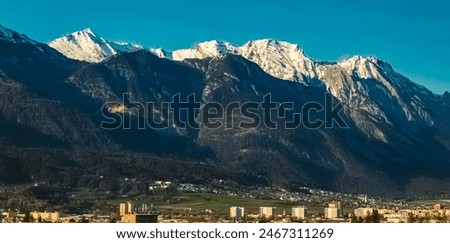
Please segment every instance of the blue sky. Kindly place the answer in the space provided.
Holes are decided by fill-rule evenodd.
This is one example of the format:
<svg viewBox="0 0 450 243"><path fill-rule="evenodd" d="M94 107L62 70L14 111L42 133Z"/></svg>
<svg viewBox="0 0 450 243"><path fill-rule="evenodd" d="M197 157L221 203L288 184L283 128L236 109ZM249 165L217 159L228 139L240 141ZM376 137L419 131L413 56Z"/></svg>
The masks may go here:
<svg viewBox="0 0 450 243"><path fill-rule="evenodd" d="M445 1L389 1L385 0L361 1L331 1L312 0L304 1L283 0L271 1L255 0L245 1L241 0L217 1L117 1L113 0L101 2L92 0L62 1L0 1L0 24L25 34L43 43L71 32L89 27L106 39L132 41L148 47L162 47L170 50L189 47L198 42L214 39L225 40L238 45L252 39L269 38L287 41L301 45L308 56L318 60L327 60L334 61L353 54L374 55L391 63L395 69L415 81L440 94L450 89L450 4Z"/></svg>

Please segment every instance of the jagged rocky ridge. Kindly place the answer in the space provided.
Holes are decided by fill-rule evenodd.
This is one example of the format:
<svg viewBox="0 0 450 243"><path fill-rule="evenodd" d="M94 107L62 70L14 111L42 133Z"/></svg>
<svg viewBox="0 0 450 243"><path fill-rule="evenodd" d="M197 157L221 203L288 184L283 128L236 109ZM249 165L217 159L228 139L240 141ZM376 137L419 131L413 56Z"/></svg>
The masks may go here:
<svg viewBox="0 0 450 243"><path fill-rule="evenodd" d="M418 190L417 182L426 177L437 182L447 180L450 174L449 94L437 95L397 73L387 62L371 57L353 57L338 63L326 63L310 60L297 45L271 40L252 41L240 47L217 41L202 43L191 49L168 52L161 49L129 51L93 52L89 48L78 53L97 53L94 60L72 57L50 44L62 53L1 26L0 37L0 89L2 100L0 110L0 142L6 151L23 151L41 158L37 169L26 162L26 158L8 153L0 153L0 164L23 180L33 180L37 175L52 178L47 167L68 171L83 164L108 166L107 160L111 160L111 168L102 170L98 167L86 173L124 173L116 161L103 154L122 154L133 176L168 178L168 174L161 161L177 166L173 176L186 180L206 183L210 179L220 177L243 183L265 183L280 187L293 188L304 185L340 191L361 192L392 197L424 192ZM202 104L213 101L225 105L233 101L261 101L264 94L271 93L275 102L294 102L296 108L310 101L323 102L326 91L331 91L334 100L344 102L344 117L350 129L311 129L301 128L293 130L257 128L253 129L180 129L173 125L163 131L150 129L108 130L100 129L102 106L108 102L122 102L123 93L130 93L136 102L167 102L178 92L184 100L193 92ZM132 120L141 118L141 113L126 103L119 114ZM194 175L183 168L191 168L194 163L200 173ZM11 183L15 177L0 175L0 181ZM81 163L78 158L83 151L88 151L85 162ZM61 149L64 155L53 153L51 148ZM156 161L161 170L149 169ZM93 34L104 43L113 43ZM243 117L234 115L230 119L239 120ZM153 114L163 114L157 108ZM50 163L41 163L47 158Z"/></svg>

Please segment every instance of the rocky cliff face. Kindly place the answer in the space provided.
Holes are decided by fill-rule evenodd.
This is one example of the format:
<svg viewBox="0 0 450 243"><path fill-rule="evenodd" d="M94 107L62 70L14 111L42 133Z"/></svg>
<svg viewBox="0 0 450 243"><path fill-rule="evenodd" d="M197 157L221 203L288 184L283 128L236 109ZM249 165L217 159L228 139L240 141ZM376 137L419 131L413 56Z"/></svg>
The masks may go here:
<svg viewBox="0 0 450 243"><path fill-rule="evenodd" d="M56 180L49 168L80 173L109 173L118 175L168 177L168 167L180 179L205 183L212 178L230 178L240 183L263 183L289 188L308 186L348 192L362 192L386 196L402 196L415 190L410 181L416 178L430 178L437 181L450 178L449 93L438 96L396 72L388 63L375 58L353 57L338 63L316 62L308 58L297 45L269 40L252 41L239 48L224 42L203 43L194 48L157 56L146 50L117 52L106 59L101 58L93 63L72 60L46 45L2 27L0 34L0 144L4 149L0 154L0 167L8 168L8 173L0 174L0 181L12 183L35 178L35 174ZM300 125L297 129L271 128L262 125L253 127L222 126L216 129L210 129L203 126L196 128L182 128L170 118L173 114L163 103L172 101L177 94L183 102L192 94L200 105L195 114L198 121L206 104L215 103L225 107L233 102L261 104L268 93L277 104L289 102L293 107L286 114L301 112L304 105L310 102L325 105L328 92L331 103L343 105L341 115L348 127L322 125L312 130ZM99 125L109 117L124 121L130 129L101 129ZM141 129L140 124L150 119L160 122L169 121L166 129ZM226 114L221 121L238 123L244 121L249 122L248 117L236 112ZM27 157L17 155L17 151L23 151L24 155L36 154L33 163L27 163ZM323 117L324 110L311 113L311 121ZM255 109L254 114L264 119L262 109ZM153 102L153 107L138 105ZM191 172L194 167L200 172L196 175ZM278 117L275 122L283 122L284 118ZM114 154L118 159L113 159L107 154Z"/></svg>

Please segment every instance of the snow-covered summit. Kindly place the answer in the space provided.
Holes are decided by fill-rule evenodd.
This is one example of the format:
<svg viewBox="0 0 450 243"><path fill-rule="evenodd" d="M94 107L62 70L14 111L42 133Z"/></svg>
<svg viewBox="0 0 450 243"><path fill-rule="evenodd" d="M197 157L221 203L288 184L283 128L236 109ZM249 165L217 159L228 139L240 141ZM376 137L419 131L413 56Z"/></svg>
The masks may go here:
<svg viewBox="0 0 450 243"><path fill-rule="evenodd" d="M329 63L317 62L308 57L299 45L287 42L270 39L261 39L247 42L241 46L237 46L225 41L213 40L199 43L191 48L168 51L161 48L151 48L149 51L161 58L165 58L180 61L187 59L201 59L222 56L220 55L231 54L239 55L257 64L267 73L275 77L296 82L300 82L308 86L325 87L330 87L325 76L329 69L337 68L338 67L350 75L355 75L363 79L371 78L380 79L380 74L385 73L379 69L384 68L389 71L393 71L390 65L374 57L369 57L355 56L336 63ZM131 51L144 48L142 46L128 43L116 42L108 41L98 35L88 28L71 34L52 41L49 45L57 50L69 58L91 62L100 62L109 57L118 53Z"/></svg>
<svg viewBox="0 0 450 243"><path fill-rule="evenodd" d="M283 41L278 41L270 39L261 39L263 40L249 41L239 48L240 55L258 64L265 71L275 77L286 80L301 82L307 85L319 85L311 83L312 78L317 77L316 63L306 56L303 50L299 45L293 44Z"/></svg>
<svg viewBox="0 0 450 243"><path fill-rule="evenodd" d="M149 51L161 58L172 59L178 61L189 59L219 58L227 54L239 55L257 64L267 73L277 78L302 83L307 86L324 87L338 99L347 102L352 111L363 110L370 114L372 118L389 124L421 120L425 123L430 125L434 122L429 112L423 108L427 102L432 102L433 96L431 92L425 88L412 82L394 70L391 65L375 57L353 56L337 62L321 62L315 61L308 57L299 45L271 39L261 39L247 42L241 46L237 46L225 41L214 40L198 43L192 48L176 50L172 52L159 48L149 49ZM99 62L115 54L143 48L141 46L108 41L97 35L89 28L58 39L50 43L51 46L70 58L92 62ZM384 141L383 134L377 130L376 135ZM357 126L365 127L364 123Z"/></svg>
<svg viewBox="0 0 450 243"><path fill-rule="evenodd" d="M201 59L209 57L214 57L230 53L236 53L236 47L229 43L215 40L204 42L198 44L192 48L188 49L182 49L173 51L172 55L174 60L195 59Z"/></svg>
<svg viewBox="0 0 450 243"><path fill-rule="evenodd" d="M319 62L308 57L300 46L292 43L270 39L261 39L247 42L241 46L235 46L227 42L209 41L197 44L192 48L173 51L173 60L182 60L196 58L220 57L224 54L234 54L239 55L255 63L268 74L280 79L303 83L304 85L325 88L339 100L346 103L347 112L356 117L361 115L361 112L369 115L371 119L387 124L402 124L415 121L419 121L430 126L434 125L434 120L428 110L424 108L435 102L433 93L425 88L411 81L395 71L389 63L372 56L364 57L359 55L350 57L337 62ZM387 143L389 139L382 130L375 127L368 126L365 120L357 120L356 125L365 133Z"/></svg>
<svg viewBox="0 0 450 243"><path fill-rule="evenodd" d="M394 72L391 66L387 63L373 56L365 57L357 55L343 60L339 62L317 62L308 57L299 45L287 42L270 39L261 39L247 42L241 46L235 46L228 42L214 40L200 43L189 49L182 49L173 51L172 54L173 59L178 61L195 58L200 59L219 56L225 54L234 54L239 55L259 65L264 71L273 76L282 79L296 82L300 82L308 86L329 86L322 82L328 70L338 68L346 73L350 75L354 75L362 79L367 79L369 78L380 79L380 73Z"/></svg>
<svg viewBox="0 0 450 243"><path fill-rule="evenodd" d="M355 75L362 79L375 78L375 79L379 78L377 74L377 70L375 69L381 70L385 73L389 72L394 71L391 66L391 65L377 58L372 56L365 57L358 55L356 55L349 58L343 60L337 63L337 65L343 68L348 74Z"/></svg>
<svg viewBox="0 0 450 243"><path fill-rule="evenodd" d="M115 42L106 40L95 33L89 28L81 30L54 40L48 44L49 46L55 49L64 55L70 58L94 63L103 61L104 59L122 52L127 52L135 50L142 49L140 45L123 42Z"/></svg>
<svg viewBox="0 0 450 243"><path fill-rule="evenodd" d="M282 41L278 41L271 39L262 39L248 42L241 46L235 46L228 42L224 42L215 40L200 43L190 49L183 49L174 51L172 56L174 60L182 60L186 59L214 57L226 54L233 54L240 55L247 59L256 63L266 72L277 78L305 83L306 85L310 85L310 78L305 79L305 75L309 77L317 77L314 62L306 56L301 48L297 45Z"/></svg>
<svg viewBox="0 0 450 243"><path fill-rule="evenodd" d="M172 52L167 51L161 48L150 48L150 52L161 58L172 59L173 59L172 56Z"/></svg>

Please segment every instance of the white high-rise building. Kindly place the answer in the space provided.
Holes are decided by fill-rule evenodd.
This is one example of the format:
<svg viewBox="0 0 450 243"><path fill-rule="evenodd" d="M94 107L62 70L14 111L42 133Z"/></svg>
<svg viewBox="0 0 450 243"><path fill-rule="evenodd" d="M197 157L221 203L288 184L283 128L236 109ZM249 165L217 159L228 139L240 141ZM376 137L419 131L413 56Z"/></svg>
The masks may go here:
<svg viewBox="0 0 450 243"><path fill-rule="evenodd" d="M120 203L119 209L120 215L121 216L128 214L132 214L134 211L134 207L133 203L129 202L125 203Z"/></svg>
<svg viewBox="0 0 450 243"><path fill-rule="evenodd" d="M338 218L338 208L331 207L331 208L329 207L324 209L325 218L328 219L334 219Z"/></svg>
<svg viewBox="0 0 450 243"><path fill-rule="evenodd" d="M232 206L234 207L230 207L230 219L237 221L241 220L244 216L244 207Z"/></svg>
<svg viewBox="0 0 450 243"><path fill-rule="evenodd" d="M336 202L333 202L329 203L327 208L324 209L325 218L328 219L333 219L344 216L343 215L343 209L340 201Z"/></svg>
<svg viewBox="0 0 450 243"><path fill-rule="evenodd" d="M259 210L259 216L260 218L264 218L268 219L273 217L275 213L275 208L273 207L260 207Z"/></svg>
<svg viewBox="0 0 450 243"><path fill-rule="evenodd" d="M306 217L306 208L304 206L300 206L298 207L294 207L292 208L291 217L297 219L305 219Z"/></svg>

